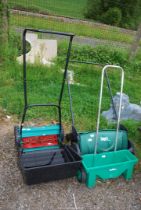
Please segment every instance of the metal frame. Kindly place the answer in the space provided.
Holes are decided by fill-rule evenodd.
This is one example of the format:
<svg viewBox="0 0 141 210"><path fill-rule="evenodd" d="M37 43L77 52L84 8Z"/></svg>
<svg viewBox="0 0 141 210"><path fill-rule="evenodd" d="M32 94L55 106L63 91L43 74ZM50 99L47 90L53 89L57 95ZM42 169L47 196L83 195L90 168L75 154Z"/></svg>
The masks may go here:
<svg viewBox="0 0 141 210"><path fill-rule="evenodd" d="M77 139L78 134L74 124L75 124L74 122L74 118L73 107L72 109L73 105L71 94L70 85L68 80L67 78L68 88L69 95L70 101L70 109L72 121L72 131L74 139ZM116 121L118 118L118 117L115 106L113 99L112 91L109 78L107 72L105 72L106 82L107 80L107 85L109 92L111 100L111 102L112 104L115 117L114 118ZM81 61L75 60L71 60L68 62L76 63L85 64L98 65L103 66L103 64L101 64L89 61ZM122 129L126 130L125 128ZM107 63L106 65L108 65Z"/></svg>
<svg viewBox="0 0 141 210"><path fill-rule="evenodd" d="M94 152L96 155L97 151L98 138L99 130L100 119L101 111L101 106L102 102L103 90L104 81L105 73L110 68L117 70L120 70L121 72L121 79L120 96L120 100L118 113L117 118L117 124L116 133L115 144L114 151L116 151L117 147L118 138L118 134L120 125L121 107L122 103L122 95L123 91L124 77L124 71L122 67L114 65L106 65L102 70L101 83L100 92L99 101L98 116L97 121L96 132L96 136L95 151Z"/></svg>
<svg viewBox="0 0 141 210"><path fill-rule="evenodd" d="M107 72L105 72L106 82L107 80L107 85L109 92L111 100L111 102L112 104L115 117L115 118L112 119L118 120L116 119L118 118L115 106L113 99L113 97L111 87L109 78ZM105 65L104 64L102 64L89 61L81 61L75 60L71 60L69 61L73 63L87 64L94 65L103 66ZM109 64L105 64L106 65L110 65Z"/></svg>
<svg viewBox="0 0 141 210"><path fill-rule="evenodd" d="M20 129L20 133L22 137L22 130L24 123L26 114L28 109L34 107L46 107L53 106L57 108L58 110L59 119L60 127L60 133L61 135L62 127L61 109L61 105L64 88L65 83L67 76L67 72L69 61L71 51L73 36L74 38L74 34L70 33L66 33L53 31L43 30L34 29L26 28L28 29L24 29L23 34L23 78L24 96L24 108L21 122ZM26 59L26 35L28 31L32 32L41 33L51 34L63 36L69 37L69 43L66 58L65 69L63 77L62 85L59 98L58 104L49 103L47 104L28 104L27 87L27 76L26 72L27 68Z"/></svg>

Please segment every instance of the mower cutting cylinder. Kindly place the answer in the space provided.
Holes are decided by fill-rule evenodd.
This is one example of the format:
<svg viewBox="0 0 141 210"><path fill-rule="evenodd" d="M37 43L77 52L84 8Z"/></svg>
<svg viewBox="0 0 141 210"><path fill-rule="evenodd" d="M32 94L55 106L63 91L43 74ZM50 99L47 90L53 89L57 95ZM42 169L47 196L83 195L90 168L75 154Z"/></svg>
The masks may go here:
<svg viewBox="0 0 141 210"><path fill-rule="evenodd" d="M97 152L98 153L112 151L114 150L115 142L116 130L100 130L99 133L98 137ZM85 132L83 133L79 133L79 141L80 151L82 155L87 154L92 154L94 153L95 145L95 140L96 132ZM117 150L126 149L128 149L128 138L127 131L123 130L120 130L119 133L118 137Z"/></svg>
<svg viewBox="0 0 141 210"><path fill-rule="evenodd" d="M16 126L15 129L15 138L16 144L17 144L21 147L24 152L30 152L35 150L39 150L53 148L53 149L57 147L55 146L58 146L59 142L61 139L61 135L59 135L60 131L60 125L58 124L56 125L51 125L36 127L27 127L22 129L22 132L20 132L20 127Z"/></svg>
<svg viewBox="0 0 141 210"><path fill-rule="evenodd" d="M47 136L41 136L31 137L23 138L22 140L23 148L33 148L38 147L49 146L58 145L58 136L56 135L51 135Z"/></svg>

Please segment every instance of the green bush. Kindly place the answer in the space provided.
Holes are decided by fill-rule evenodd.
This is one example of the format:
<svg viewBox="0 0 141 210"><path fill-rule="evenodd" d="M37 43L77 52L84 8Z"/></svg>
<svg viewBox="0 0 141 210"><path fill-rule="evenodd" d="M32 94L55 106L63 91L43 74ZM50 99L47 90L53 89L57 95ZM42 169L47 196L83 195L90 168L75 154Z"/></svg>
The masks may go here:
<svg viewBox="0 0 141 210"><path fill-rule="evenodd" d="M84 12L84 16L87 18L98 20L100 17L101 12L100 1L102 0L92 0L94 1L88 0L87 5L87 6Z"/></svg>
<svg viewBox="0 0 141 210"><path fill-rule="evenodd" d="M110 0L87 0L87 4L85 14L84 14L86 18L95 19L93 20L98 20L107 24L117 25L128 28L136 29L141 20L141 1L139 0L114 0L116 1Z"/></svg>
<svg viewBox="0 0 141 210"><path fill-rule="evenodd" d="M73 45L73 47L71 53L71 60L79 61L83 61L92 62L96 64L103 65L109 64L113 64L122 66L125 70L129 72L140 73L141 71L141 60L140 62L141 51L139 51L139 52L133 61L129 61L129 56L128 51L118 48L111 47L107 46L98 46L94 48L90 46L85 46ZM58 56L58 61L59 63L63 63L65 61L66 57L66 51L67 47L66 43L61 43L63 42L59 43Z"/></svg>
<svg viewBox="0 0 141 210"><path fill-rule="evenodd" d="M106 46L98 46L94 48L90 46L82 46L74 45L71 52L71 60L86 61L88 61L100 64L118 64L122 66L124 66L127 64L128 60L128 54L125 50L119 49L114 48ZM65 59L66 53L66 49L65 44L60 44L59 47L58 53L59 57L59 61L64 61Z"/></svg>
<svg viewBox="0 0 141 210"><path fill-rule="evenodd" d="M103 14L102 19L101 19L104 23L109 24L116 26L119 26L122 19L122 14L120 9L115 7L116 8L110 8L107 12Z"/></svg>

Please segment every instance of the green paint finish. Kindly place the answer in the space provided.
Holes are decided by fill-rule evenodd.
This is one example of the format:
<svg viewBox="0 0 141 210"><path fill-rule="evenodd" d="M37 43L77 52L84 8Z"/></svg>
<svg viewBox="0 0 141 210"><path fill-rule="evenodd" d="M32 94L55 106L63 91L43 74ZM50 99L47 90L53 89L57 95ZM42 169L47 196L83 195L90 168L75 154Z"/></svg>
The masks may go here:
<svg viewBox="0 0 141 210"><path fill-rule="evenodd" d="M99 133L98 140L97 153L105 152L109 151L113 151L115 146L115 144L116 130L100 130ZM87 132L79 133L79 142L80 150L82 155L87 154L92 154L94 153L95 145L96 132L95 131L93 132ZM128 148L128 139L127 132L123 130L120 130L118 134L118 137L117 150L126 149Z"/></svg>
<svg viewBox="0 0 141 210"><path fill-rule="evenodd" d="M120 150L122 151L109 152L105 153L97 154L96 155L92 154L83 155L82 158L83 158L82 162L84 169L86 173L86 183L87 187L91 188L95 186L96 184L96 178L98 177L104 180L114 178L116 178L122 175L124 176L126 180L128 180L132 178L132 177L134 166L138 161L138 159L128 150Z"/></svg>
<svg viewBox="0 0 141 210"><path fill-rule="evenodd" d="M52 135L59 135L60 133L60 126L59 124L57 125L51 125L36 127L26 127L22 129L22 138L35 136L39 136Z"/></svg>

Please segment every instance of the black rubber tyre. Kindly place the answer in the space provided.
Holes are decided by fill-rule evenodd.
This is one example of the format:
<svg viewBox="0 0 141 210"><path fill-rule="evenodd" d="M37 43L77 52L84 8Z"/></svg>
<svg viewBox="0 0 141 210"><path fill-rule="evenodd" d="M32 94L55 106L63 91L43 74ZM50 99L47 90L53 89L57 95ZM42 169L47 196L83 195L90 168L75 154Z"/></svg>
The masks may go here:
<svg viewBox="0 0 141 210"><path fill-rule="evenodd" d="M129 140L128 141L128 150L133 154L135 154L135 148L133 143Z"/></svg>
<svg viewBox="0 0 141 210"><path fill-rule="evenodd" d="M20 142L19 143L20 138L19 133L19 126L14 126L14 131L15 141L15 145L18 146L19 146Z"/></svg>

